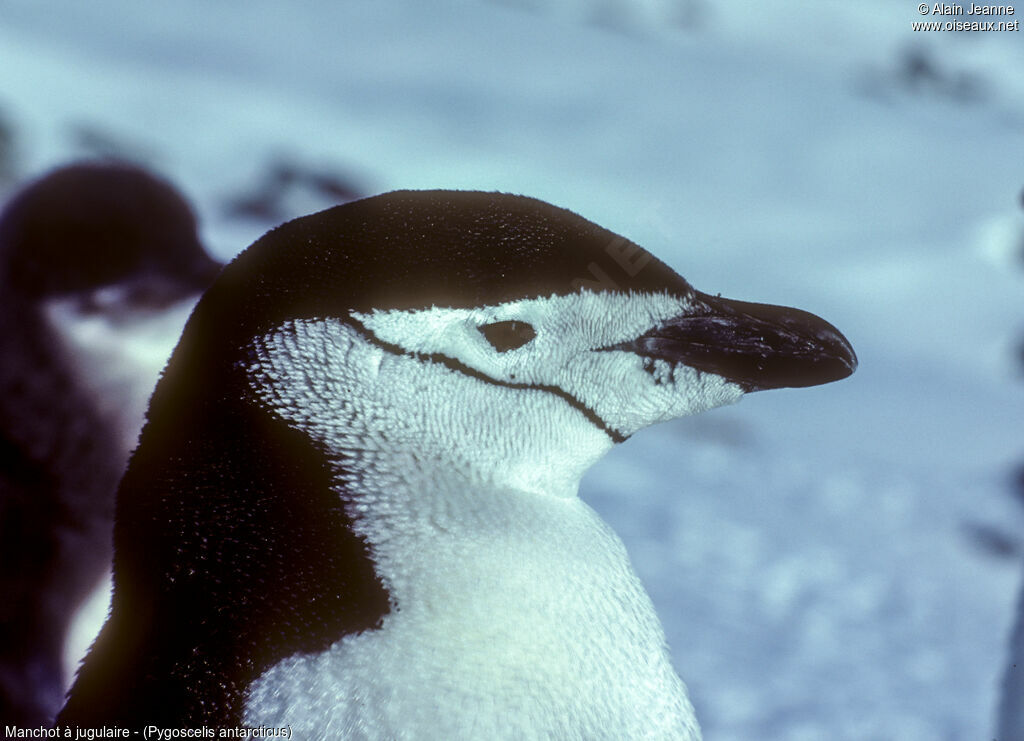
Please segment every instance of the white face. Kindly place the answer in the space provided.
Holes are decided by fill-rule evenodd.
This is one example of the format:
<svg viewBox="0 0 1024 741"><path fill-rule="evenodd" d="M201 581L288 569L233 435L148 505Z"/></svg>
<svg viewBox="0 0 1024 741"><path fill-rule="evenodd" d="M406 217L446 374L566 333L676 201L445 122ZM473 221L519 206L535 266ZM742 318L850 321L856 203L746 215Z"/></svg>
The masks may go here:
<svg viewBox="0 0 1024 741"><path fill-rule="evenodd" d="M650 361L626 351L609 351L602 349L632 339L691 309L689 303L670 295L586 293L520 301L479 309L434 308L420 311L395 311L353 315L381 340L413 353L445 355L499 382L558 388L594 412L606 426L625 437L649 425L737 401L742 394L740 387L718 376L660 361ZM537 335L518 348L499 353L486 339L480 327L509 320L529 325Z"/></svg>
<svg viewBox="0 0 1024 741"><path fill-rule="evenodd" d="M582 293L470 309L434 308L412 311L380 311L352 316L373 334L372 339L340 320L295 321L255 341L252 348L259 361L248 368L257 395L355 467L390 468L433 472L435 484L455 470L489 486L573 495L583 472L611 447L614 435L628 436L645 426L737 401L743 390L720 376L604 348L634 338L689 309L687 302L669 295ZM488 341L481 327L508 320L530 325L533 337L520 346L500 351ZM409 455L408 467L399 461Z"/></svg>

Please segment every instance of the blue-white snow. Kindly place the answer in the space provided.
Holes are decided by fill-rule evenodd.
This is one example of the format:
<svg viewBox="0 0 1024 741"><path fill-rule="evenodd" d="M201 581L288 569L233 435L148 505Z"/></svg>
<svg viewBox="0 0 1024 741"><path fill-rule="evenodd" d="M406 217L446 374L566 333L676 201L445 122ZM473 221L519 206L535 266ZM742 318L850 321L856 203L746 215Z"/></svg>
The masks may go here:
<svg viewBox="0 0 1024 741"><path fill-rule="evenodd" d="M1024 51L1021 33L912 33L919 5L908 0L754 5L731 0L607 0L348 3L180 0L173 4L7 0L0 4L0 111L13 131L17 170L26 177L89 151L102 136L172 178L198 206L207 240L223 257L241 250L269 225L226 217L221 204L256 181L279 157L351 174L369 194L399 188L471 188L525 193L567 207L649 248L702 290L739 299L792 305L820 314L847 334L862 362L852 379L824 387L752 395L740 405L646 431L619 448L586 477L582 492L624 539L665 624L678 671L687 682L708 740L990 739L1020 573L1024 511L1012 498L1009 477L1023 454L1024 379L1014 353L1024 328L1024 221L1018 204L1024 179ZM292 215L324 207L299 195Z"/></svg>

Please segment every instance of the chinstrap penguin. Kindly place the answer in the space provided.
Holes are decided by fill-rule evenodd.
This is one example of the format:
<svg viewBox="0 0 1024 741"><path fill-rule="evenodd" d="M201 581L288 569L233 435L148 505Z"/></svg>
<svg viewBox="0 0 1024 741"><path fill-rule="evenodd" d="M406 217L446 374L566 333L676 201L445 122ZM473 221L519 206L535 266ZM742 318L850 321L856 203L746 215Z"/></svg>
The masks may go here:
<svg viewBox="0 0 1024 741"><path fill-rule="evenodd" d="M570 212L529 198L486 192L394 192L337 207L275 228L235 259L200 300L152 398L145 429L117 494L113 608L57 720L60 725L288 727L295 738L412 739L698 739L701 735L684 686L670 664L663 630L618 538L576 494L582 473L615 444L648 425L736 401L748 391L826 383L852 374L857 358L846 339L823 319L795 309L731 301L699 292L642 248Z"/></svg>
<svg viewBox="0 0 1024 741"><path fill-rule="evenodd" d="M63 167L35 181L11 198L0 218L0 520L0 722L28 727L50 723L61 707L67 685L61 656L73 611L109 570L115 491L142 424L149 395L181 331L189 309L221 268L199 244L192 210L171 184L128 164L96 162Z"/></svg>

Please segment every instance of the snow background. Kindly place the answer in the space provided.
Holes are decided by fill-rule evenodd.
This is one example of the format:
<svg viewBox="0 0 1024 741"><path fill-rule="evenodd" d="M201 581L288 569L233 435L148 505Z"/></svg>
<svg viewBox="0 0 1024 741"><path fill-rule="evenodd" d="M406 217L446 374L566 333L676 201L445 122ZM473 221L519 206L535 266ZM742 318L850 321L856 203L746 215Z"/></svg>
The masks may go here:
<svg viewBox="0 0 1024 741"><path fill-rule="evenodd" d="M314 188L292 188L271 219L242 218L230 204L260 188L277 162L335 174L365 195L400 188L468 188L525 193L571 209L649 248L702 290L739 299L793 305L826 317L849 337L862 363L853 378L825 387L754 394L739 405L645 431L614 451L584 479L582 494L621 534L664 622L677 669L687 682L707 740L990 739L1024 554L1024 509L1014 497L1024 393L1020 343L1024 330L1024 169L1024 47L1020 33L912 33L918 3L889 0L753 5L732 0L486 0L358 3L182 0L169 6L113 0L0 0L0 175L4 189L75 157L114 153L135 158L172 179L197 206L207 244L223 258L235 254L275 222L330 205Z"/></svg>

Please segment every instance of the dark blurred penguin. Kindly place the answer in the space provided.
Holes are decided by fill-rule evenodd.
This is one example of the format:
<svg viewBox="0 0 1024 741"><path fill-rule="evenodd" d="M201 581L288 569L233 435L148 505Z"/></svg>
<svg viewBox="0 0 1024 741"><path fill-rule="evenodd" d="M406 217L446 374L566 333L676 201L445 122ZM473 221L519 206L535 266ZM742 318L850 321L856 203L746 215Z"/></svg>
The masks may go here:
<svg viewBox="0 0 1024 741"><path fill-rule="evenodd" d="M60 706L66 681L61 659L65 633L75 610L109 567L113 495L139 431L150 392L198 294L211 282L221 267L199 244L193 210L170 184L136 167L115 163L87 163L57 169L13 196L0 217L0 595L0 725L35 726L51 722Z"/></svg>

